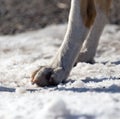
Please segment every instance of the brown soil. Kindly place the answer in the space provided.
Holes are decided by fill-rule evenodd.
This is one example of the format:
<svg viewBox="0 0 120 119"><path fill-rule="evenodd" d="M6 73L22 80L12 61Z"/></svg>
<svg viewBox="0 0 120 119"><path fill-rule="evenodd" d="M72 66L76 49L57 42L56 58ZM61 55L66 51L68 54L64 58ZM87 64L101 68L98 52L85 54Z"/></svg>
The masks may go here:
<svg viewBox="0 0 120 119"><path fill-rule="evenodd" d="M46 25L63 23L67 22L68 14L69 12L70 0L0 0L0 34L4 34L4 35L8 34L12 34L19 33L21 32L34 30L45 27ZM120 14L117 12L119 12L120 0L115 0L112 10L111 16L110 17L110 21L111 23L120 24Z"/></svg>

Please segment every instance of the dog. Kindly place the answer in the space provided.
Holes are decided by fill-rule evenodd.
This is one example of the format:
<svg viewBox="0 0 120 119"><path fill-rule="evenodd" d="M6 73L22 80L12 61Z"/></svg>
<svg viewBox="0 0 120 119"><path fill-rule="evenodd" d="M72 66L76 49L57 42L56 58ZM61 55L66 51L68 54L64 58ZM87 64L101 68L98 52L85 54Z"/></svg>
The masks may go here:
<svg viewBox="0 0 120 119"><path fill-rule="evenodd" d="M107 15L108 17L110 7L112 3L112 0L71 0L71 6L69 16L68 25L66 33L63 42L60 47L57 53L50 64L48 66L42 67L41 67L32 73L31 80L32 84L36 84L41 87L48 86L54 86L64 82L67 78L73 66L78 62L90 62L90 63L94 62L94 58L99 41L101 35L105 25L107 22Z"/></svg>

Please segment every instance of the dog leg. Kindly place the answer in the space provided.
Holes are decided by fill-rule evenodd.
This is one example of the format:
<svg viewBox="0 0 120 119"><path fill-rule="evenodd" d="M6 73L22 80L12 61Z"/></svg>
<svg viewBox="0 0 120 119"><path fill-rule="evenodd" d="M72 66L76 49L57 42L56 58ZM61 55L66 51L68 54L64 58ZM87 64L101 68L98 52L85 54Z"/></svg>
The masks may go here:
<svg viewBox="0 0 120 119"><path fill-rule="evenodd" d="M88 28L84 25L83 20L81 16L80 4L82 0L72 0L71 3L71 8L69 18L68 26L66 34L63 42L61 46L58 51L58 52L50 64L50 65L41 68L35 71L32 76L32 81L33 85L35 83L39 86L47 86L56 85L65 81L69 74L79 54L79 52L85 39L88 34L89 30L89 28Z"/></svg>
<svg viewBox="0 0 120 119"><path fill-rule="evenodd" d="M96 8L97 14L94 25L93 26L90 31L89 35L88 36L83 44L83 46L80 52L80 54L78 58L76 63L79 62L83 62L94 63L94 57L96 53L96 51L99 41L101 35L105 25L107 22L107 20L105 12L102 11L104 10L102 10L97 6Z"/></svg>

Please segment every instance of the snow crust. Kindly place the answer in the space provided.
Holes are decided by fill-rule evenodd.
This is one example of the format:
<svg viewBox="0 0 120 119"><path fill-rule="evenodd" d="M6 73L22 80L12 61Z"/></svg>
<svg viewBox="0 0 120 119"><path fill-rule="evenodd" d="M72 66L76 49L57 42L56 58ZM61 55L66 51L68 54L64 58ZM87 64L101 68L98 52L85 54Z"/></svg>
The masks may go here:
<svg viewBox="0 0 120 119"><path fill-rule="evenodd" d="M82 63L78 63L76 67L73 68L66 84L60 84L56 87L50 87L40 88L30 84L30 78L31 72L35 70L38 67L47 65L55 54L61 43L66 30L66 24L62 25L52 26L37 31L24 33L12 36L0 36L0 119L120 119L120 27L113 25L107 25L101 38L98 49L95 59L96 63L94 64Z"/></svg>

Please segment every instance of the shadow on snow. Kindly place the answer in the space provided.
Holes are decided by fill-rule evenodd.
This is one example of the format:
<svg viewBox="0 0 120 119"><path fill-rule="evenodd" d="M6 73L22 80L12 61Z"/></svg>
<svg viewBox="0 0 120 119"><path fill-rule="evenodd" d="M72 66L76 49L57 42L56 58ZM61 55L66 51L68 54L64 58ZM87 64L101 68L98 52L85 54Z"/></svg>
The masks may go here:
<svg viewBox="0 0 120 119"><path fill-rule="evenodd" d="M62 87L58 88L60 87L44 87L43 89L47 90L51 88L53 92L54 91L57 91L55 90L60 91L69 91L81 93L86 92L93 92L102 93L100 92L109 93L120 93L120 86L114 84L110 86L106 88L107 87L102 87L92 88L86 87L82 88L78 88L70 87L72 88ZM95 83L104 81L105 80L110 80L107 78L103 78L99 79L95 78L96 79L89 78L84 79L86 80L82 80L84 83L95 82ZM15 92L16 88L12 88L3 86L0 86L0 92ZM31 92L39 91L43 88L39 88L40 87L36 88L32 88L34 89L30 88L26 89L26 91ZM115 77L109 79L113 80L120 80L119 78L113 78Z"/></svg>

